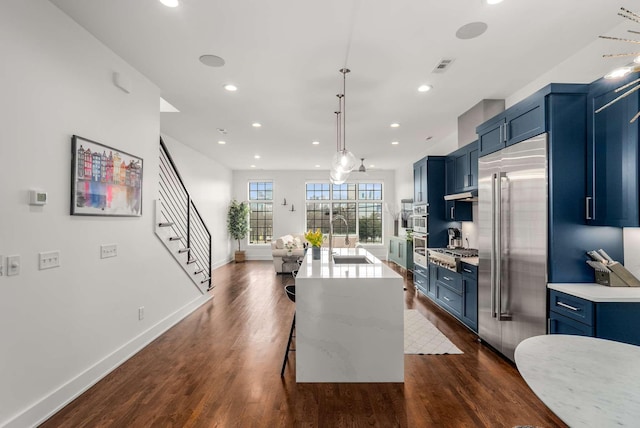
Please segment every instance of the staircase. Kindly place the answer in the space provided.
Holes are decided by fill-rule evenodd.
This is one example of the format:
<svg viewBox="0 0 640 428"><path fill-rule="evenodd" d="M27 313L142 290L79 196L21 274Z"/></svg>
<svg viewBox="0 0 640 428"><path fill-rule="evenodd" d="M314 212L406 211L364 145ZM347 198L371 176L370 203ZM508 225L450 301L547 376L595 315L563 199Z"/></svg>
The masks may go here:
<svg viewBox="0 0 640 428"><path fill-rule="evenodd" d="M160 151L159 198L155 203L155 219L154 232L179 264L202 293L209 291L213 288L211 277L211 235L190 196L162 138L160 138Z"/></svg>

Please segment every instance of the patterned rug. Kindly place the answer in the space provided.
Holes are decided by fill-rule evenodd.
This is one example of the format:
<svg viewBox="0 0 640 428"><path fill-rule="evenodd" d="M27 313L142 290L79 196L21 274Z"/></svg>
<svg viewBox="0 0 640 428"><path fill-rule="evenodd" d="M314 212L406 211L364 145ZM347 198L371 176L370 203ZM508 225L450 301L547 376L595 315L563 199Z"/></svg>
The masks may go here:
<svg viewBox="0 0 640 428"><path fill-rule="evenodd" d="M441 332L429 321L421 314L416 310L412 309L404 310L404 354L463 354L463 352L458 348Z"/></svg>

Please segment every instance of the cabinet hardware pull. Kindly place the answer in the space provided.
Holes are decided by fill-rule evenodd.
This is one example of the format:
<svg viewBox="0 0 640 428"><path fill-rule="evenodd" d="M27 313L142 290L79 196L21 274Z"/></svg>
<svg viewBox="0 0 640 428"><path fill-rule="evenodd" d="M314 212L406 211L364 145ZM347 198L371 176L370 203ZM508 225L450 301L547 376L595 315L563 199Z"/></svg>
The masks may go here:
<svg viewBox="0 0 640 428"><path fill-rule="evenodd" d="M590 207L592 199L593 198L589 196L585 198L585 215L587 220L592 220L592 218L590 215Z"/></svg>
<svg viewBox="0 0 640 428"><path fill-rule="evenodd" d="M448 277L444 276L443 275L443 279L448 280L446 281L451 281L452 279Z"/></svg>
<svg viewBox="0 0 640 428"><path fill-rule="evenodd" d="M574 311L581 311L581 309L579 308L574 307L570 305L564 303L560 301L556 302L557 305L568 309Z"/></svg>
<svg viewBox="0 0 640 428"><path fill-rule="evenodd" d="M453 205L450 209L450 215L451 219L454 219L454 209Z"/></svg>
<svg viewBox="0 0 640 428"><path fill-rule="evenodd" d="M446 296L442 296L444 297L442 298L448 302L452 300Z"/></svg>
<svg viewBox="0 0 640 428"><path fill-rule="evenodd" d="M472 273L472 271L468 269L464 268L463 267L463 271L468 273Z"/></svg>

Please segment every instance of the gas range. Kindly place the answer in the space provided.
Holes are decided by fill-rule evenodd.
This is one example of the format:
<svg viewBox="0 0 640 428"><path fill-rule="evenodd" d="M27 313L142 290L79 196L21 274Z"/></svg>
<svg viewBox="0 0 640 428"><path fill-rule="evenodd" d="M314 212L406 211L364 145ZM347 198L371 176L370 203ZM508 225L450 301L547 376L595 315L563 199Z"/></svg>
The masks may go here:
<svg viewBox="0 0 640 428"><path fill-rule="evenodd" d="M460 262L466 259L478 258L478 249L458 248L451 249L447 248L431 248L427 250L429 257L429 262L433 263L453 271L460 272Z"/></svg>

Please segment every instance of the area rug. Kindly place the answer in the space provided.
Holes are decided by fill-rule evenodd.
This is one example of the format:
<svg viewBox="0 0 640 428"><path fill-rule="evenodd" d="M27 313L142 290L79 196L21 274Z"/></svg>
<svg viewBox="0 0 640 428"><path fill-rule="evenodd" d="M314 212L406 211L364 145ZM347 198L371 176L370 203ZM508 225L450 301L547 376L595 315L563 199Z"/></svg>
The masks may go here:
<svg viewBox="0 0 640 428"><path fill-rule="evenodd" d="M441 332L429 321L415 309L408 309L404 311L404 354L463 354L463 352L458 348Z"/></svg>

